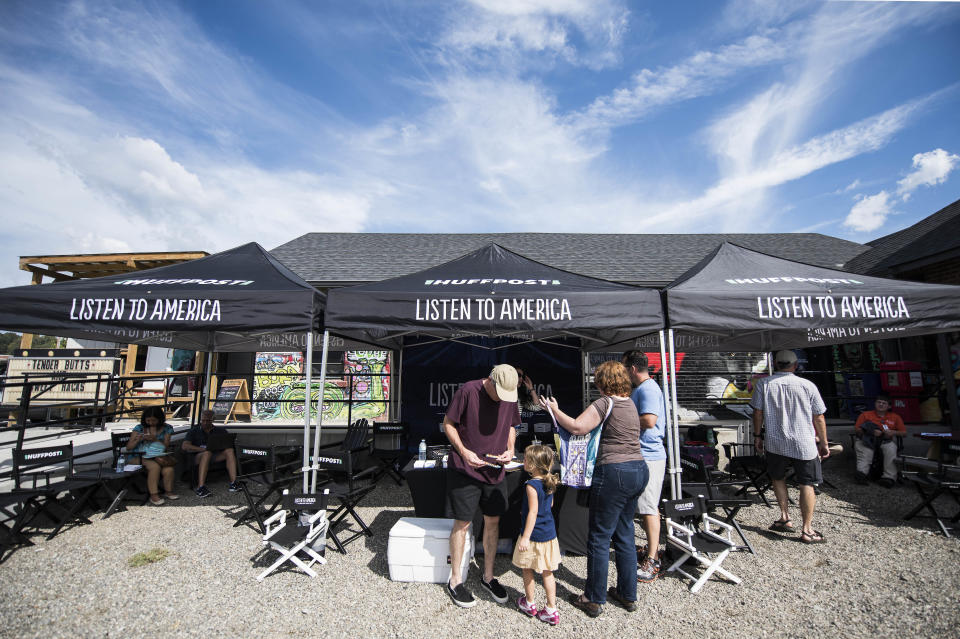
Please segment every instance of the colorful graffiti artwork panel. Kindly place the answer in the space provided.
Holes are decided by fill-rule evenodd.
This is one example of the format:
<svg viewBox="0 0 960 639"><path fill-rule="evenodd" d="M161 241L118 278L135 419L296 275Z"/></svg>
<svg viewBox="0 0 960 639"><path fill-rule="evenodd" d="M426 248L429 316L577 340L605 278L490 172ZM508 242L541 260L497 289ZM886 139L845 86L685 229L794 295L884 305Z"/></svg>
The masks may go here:
<svg viewBox="0 0 960 639"><path fill-rule="evenodd" d="M386 419L389 396L389 353L380 351L345 351L344 356L344 376L340 379L327 379L324 384L323 423L332 425L345 424L351 419ZM253 418L259 421L275 421L298 422L303 420L306 383L303 378L304 362L302 353L282 353L258 352L255 361ZM315 407L319 396L319 380L311 383L311 399ZM351 393L353 401L351 409L350 403Z"/></svg>
<svg viewBox="0 0 960 639"><path fill-rule="evenodd" d="M344 351L344 372L350 374L353 404L351 412L351 419L365 418L369 420L387 420L387 409L390 396L390 389L389 385L390 371L389 351Z"/></svg>

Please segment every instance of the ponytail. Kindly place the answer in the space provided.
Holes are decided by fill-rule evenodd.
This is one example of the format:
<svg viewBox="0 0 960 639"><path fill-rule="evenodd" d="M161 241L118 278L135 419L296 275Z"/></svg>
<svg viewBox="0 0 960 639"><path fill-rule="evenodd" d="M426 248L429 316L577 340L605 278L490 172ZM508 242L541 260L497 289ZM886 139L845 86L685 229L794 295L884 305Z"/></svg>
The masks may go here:
<svg viewBox="0 0 960 639"><path fill-rule="evenodd" d="M525 462L528 462L535 475L541 478L546 493L551 494L555 491L559 481L559 476L550 472L553 462L554 454L552 449L543 445L531 445L526 447L524 452Z"/></svg>
<svg viewBox="0 0 960 639"><path fill-rule="evenodd" d="M548 473L543 476L542 481L544 488L545 494L550 494L554 493L556 489L559 482L559 475L552 473Z"/></svg>

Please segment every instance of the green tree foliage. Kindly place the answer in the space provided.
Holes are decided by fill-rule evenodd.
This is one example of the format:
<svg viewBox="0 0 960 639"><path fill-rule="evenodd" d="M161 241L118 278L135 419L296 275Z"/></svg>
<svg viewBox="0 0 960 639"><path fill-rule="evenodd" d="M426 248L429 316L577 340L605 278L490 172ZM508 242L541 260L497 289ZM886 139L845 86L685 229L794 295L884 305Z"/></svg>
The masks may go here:
<svg viewBox="0 0 960 639"><path fill-rule="evenodd" d="M19 348L21 336L19 333L5 332L0 333L0 354L16 354ZM52 336L34 335L32 348L59 348L61 343L60 339Z"/></svg>

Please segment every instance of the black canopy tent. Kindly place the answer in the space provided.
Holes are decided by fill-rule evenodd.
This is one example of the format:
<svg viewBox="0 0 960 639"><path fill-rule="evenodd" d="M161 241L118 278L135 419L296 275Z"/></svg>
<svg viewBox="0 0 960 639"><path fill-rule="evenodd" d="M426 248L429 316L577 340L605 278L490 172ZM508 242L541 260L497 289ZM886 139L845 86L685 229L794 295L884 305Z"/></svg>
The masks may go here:
<svg viewBox="0 0 960 639"><path fill-rule="evenodd" d="M274 258L257 243L249 243L205 258L123 275L0 289L0 327L8 330L209 352L298 351L307 351L306 380L310 389L313 332L320 326L324 295ZM305 411L304 431L305 467L309 433L309 410ZM304 406L309 406L309 391Z"/></svg>
<svg viewBox="0 0 960 639"><path fill-rule="evenodd" d="M676 415L676 377L673 371L674 348L684 351L771 351L921 335L960 330L960 286L921 283L864 276L783 259L725 242L663 290L667 317L672 410ZM673 468L678 470L679 454L678 430L675 425L672 440ZM678 492L680 475L675 471Z"/></svg>
<svg viewBox="0 0 960 639"><path fill-rule="evenodd" d="M960 287L871 277L785 260L725 242L665 289L668 324L676 335L678 346L686 350L766 351L930 334L960 329Z"/></svg>
<svg viewBox="0 0 960 639"><path fill-rule="evenodd" d="M459 340L477 347L477 337L505 337L518 342L579 339L581 351L623 348L638 337L664 329L659 291L625 285L560 270L529 259L493 243L446 263L397 278L329 291L326 309L322 375L325 375L328 335L333 334L397 350L404 348L404 337L419 337L422 344L434 340ZM322 420L318 420L315 446L319 439Z"/></svg>
<svg viewBox="0 0 960 639"><path fill-rule="evenodd" d="M272 350L303 350L302 334L319 327L324 296L273 257L257 243L249 243L208 257L123 275L0 289L0 327L10 330L78 338L214 352Z"/></svg>
<svg viewBox="0 0 960 639"><path fill-rule="evenodd" d="M439 339L455 339L468 336L499 337L545 341L555 338L577 337L586 351L628 341L663 328L658 292L567 272L529 259L495 244L489 245L446 263L414 273L382 281L330 291L325 325L331 332L363 341L398 349L407 335L433 336Z"/></svg>

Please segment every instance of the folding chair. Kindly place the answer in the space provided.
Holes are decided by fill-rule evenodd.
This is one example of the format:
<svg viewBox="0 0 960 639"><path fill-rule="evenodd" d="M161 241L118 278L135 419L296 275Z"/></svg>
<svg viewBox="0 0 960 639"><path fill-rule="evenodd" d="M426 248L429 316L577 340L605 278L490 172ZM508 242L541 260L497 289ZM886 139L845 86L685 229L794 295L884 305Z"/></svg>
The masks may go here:
<svg viewBox="0 0 960 639"><path fill-rule="evenodd" d="M960 466L946 464L941 461L936 463L937 467L936 471L932 473L922 470L904 470L906 464L913 460L913 464L924 465L920 462L931 462L923 458L917 458L903 455L901 459L901 475L915 487L920 497L920 503L902 518L908 520L916 516L929 517L935 520L941 532L947 537L951 537L950 531L958 528L957 523L960 519ZM937 511L935 501L942 495L948 495L957 503L958 509L955 515L944 515ZM927 511L928 514L920 515L921 511Z"/></svg>
<svg viewBox="0 0 960 639"><path fill-rule="evenodd" d="M96 502L100 492L106 493L106 506L101 519L105 519L118 510L125 510L124 501L137 501L143 505L150 497L145 485L144 473L142 469L119 472L115 468L120 455L128 457L133 454L125 449L133 433L129 432L111 432L111 444L112 458L109 469L100 468L94 471L77 471L73 474L79 478L90 478L99 477L101 481L90 498L90 502ZM131 492L135 492L139 496L127 498ZM137 484L138 480L144 483L142 489Z"/></svg>
<svg viewBox="0 0 960 639"><path fill-rule="evenodd" d="M772 506L765 493L772 488L772 483L768 474L764 457L756 453L754 445L731 442L721 444L729 461L728 466L728 471L731 476L745 481L750 485L744 485L736 491L735 496L744 495L751 487L768 508Z"/></svg>
<svg viewBox="0 0 960 639"><path fill-rule="evenodd" d="M315 465L326 476L322 487L328 489L330 496L336 498L340 504L329 515L329 535L340 552L346 554L345 545L364 535L373 537L373 533L355 510L358 505L376 486L371 480L378 468L374 465L356 473L354 469L354 453L346 451L337 451L318 456L314 460ZM361 529L345 539L339 539L335 528L349 515Z"/></svg>
<svg viewBox="0 0 960 639"><path fill-rule="evenodd" d="M882 475L883 456L880 451L876 451L867 474L869 479L877 479ZM856 432L849 433L850 448L850 452L849 456L853 463L854 469L856 469L857 458L856 443L859 439ZM898 460L903 456L904 450L904 440L903 435L895 435L894 440L896 447L896 459ZM898 480L902 479L898 472Z"/></svg>
<svg viewBox="0 0 960 639"><path fill-rule="evenodd" d="M182 451L186 453L184 460L185 465L181 474L181 480L186 474L191 491L198 487L198 465L195 459L200 452L190 452ZM208 470L207 480L209 480L210 473L215 470L222 470L226 472L226 465L225 461L215 461L211 460ZM235 448L237 433L228 433L233 438L230 444L229 448ZM222 451L210 451L215 455Z"/></svg>
<svg viewBox="0 0 960 639"><path fill-rule="evenodd" d="M733 476L705 463L702 459L691 457L681 454L680 461L683 474L681 483L683 492L691 496L704 495L707 500L711 510L719 509L724 512L726 523L734 528L744 544L735 546L734 550L756 553L737 521L736 516L742 508L757 504L755 500L746 496L736 497L752 486L749 480ZM724 495L722 491L728 488L737 488L732 497Z"/></svg>
<svg viewBox="0 0 960 639"><path fill-rule="evenodd" d="M327 560L314 549L314 545L322 539L328 529L327 508L328 490L318 494L294 494L284 491L282 497L282 509L264 521L266 527L262 540L263 545L271 547L280 553L280 557L257 577L258 583L286 562L291 562L312 578L318 575L311 567L314 563L325 564ZM312 513L302 523L299 517L300 513ZM308 556L310 560L306 563L297 555L302 553Z"/></svg>
<svg viewBox="0 0 960 639"><path fill-rule="evenodd" d="M40 491L20 491L18 492L0 494L0 563L4 560L8 550L13 550L20 545L34 545L22 532L26 524L39 509L38 499L44 494Z"/></svg>
<svg viewBox="0 0 960 639"><path fill-rule="evenodd" d="M407 446L409 427L405 422L374 422L372 426L372 436L370 452L371 457L381 466L374 477L374 482L379 481L384 475L388 475L400 486L405 479L399 467L403 457L407 452Z"/></svg>
<svg viewBox="0 0 960 639"><path fill-rule="evenodd" d="M51 539L66 525L72 522L91 523L89 519L82 515L82 510L103 481L98 472L78 476L74 473L73 447L71 443L62 446L13 450L13 466L14 492L39 493L37 500L37 512L30 517L31 521L41 514L47 515L55 525L47 540ZM58 496L63 493L70 493L70 501L65 503ZM31 481L31 487L24 486L27 481ZM42 477L44 483L37 485Z"/></svg>
<svg viewBox="0 0 960 639"><path fill-rule="evenodd" d="M737 585L741 582L740 578L720 566L736 545L731 538L732 526L708 515L709 503L702 495L680 500L662 500L661 505L661 512L665 522L667 548L679 550L682 555L667 568L665 572L677 572L685 577L694 581L690 588L690 593L697 593L715 572L720 574ZM698 578L683 569L683 564L691 558L706 568ZM716 533L720 531L724 531L724 536Z"/></svg>
<svg viewBox="0 0 960 639"><path fill-rule="evenodd" d="M282 502L282 492L299 478L294 472L300 468L303 461L295 458L285 461L281 459L276 446L262 447L235 445L235 451L238 468L237 480L247 503L247 508L233 525L239 527L249 520L256 520L261 535L266 533L264 518L270 516ZM259 484L263 489L263 493L256 493L251 490L247 483ZM266 510L261 507L275 494L278 498Z"/></svg>
<svg viewBox="0 0 960 639"><path fill-rule="evenodd" d="M365 419L359 419L349 425L342 441L331 444L320 446L318 450L336 450L344 452L358 453L368 451L371 443L369 439L369 422Z"/></svg>

